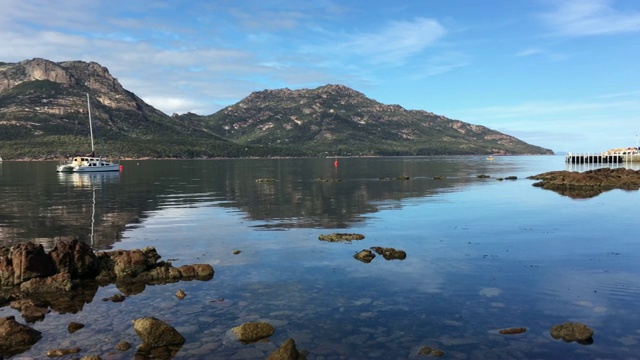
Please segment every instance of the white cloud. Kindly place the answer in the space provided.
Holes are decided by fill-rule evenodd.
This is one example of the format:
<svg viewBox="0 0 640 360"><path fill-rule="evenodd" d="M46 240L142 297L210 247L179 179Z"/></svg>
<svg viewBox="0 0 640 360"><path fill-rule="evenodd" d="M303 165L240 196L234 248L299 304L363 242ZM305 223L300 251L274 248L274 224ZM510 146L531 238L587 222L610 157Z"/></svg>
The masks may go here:
<svg viewBox="0 0 640 360"><path fill-rule="evenodd" d="M624 33L640 31L640 13L633 11L621 11L613 8L613 1L609 0L570 0L566 1L551 2L557 5L554 10L540 17L552 28L555 33L559 35L575 37Z"/></svg>

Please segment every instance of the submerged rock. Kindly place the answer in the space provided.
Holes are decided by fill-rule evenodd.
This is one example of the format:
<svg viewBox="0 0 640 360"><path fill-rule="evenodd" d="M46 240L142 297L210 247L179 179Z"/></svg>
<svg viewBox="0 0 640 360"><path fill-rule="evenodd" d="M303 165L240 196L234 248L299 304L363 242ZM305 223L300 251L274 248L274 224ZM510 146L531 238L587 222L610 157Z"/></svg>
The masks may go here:
<svg viewBox="0 0 640 360"><path fill-rule="evenodd" d="M516 328L511 328L499 330L499 334L508 335L519 334L523 333L527 331L527 329L523 327L520 327Z"/></svg>
<svg viewBox="0 0 640 360"><path fill-rule="evenodd" d="M264 322L249 322L233 328L231 330L238 338L241 341L256 341L271 336L275 332L275 328L271 324Z"/></svg>
<svg viewBox="0 0 640 360"><path fill-rule="evenodd" d="M74 333L79 330L85 327L85 325L81 323L74 322L70 322L68 326L68 332L70 333Z"/></svg>
<svg viewBox="0 0 640 360"><path fill-rule="evenodd" d="M76 354L80 352L82 350L79 348L58 348L60 349L55 349L47 351L47 356L52 357L60 357L71 354Z"/></svg>
<svg viewBox="0 0 640 360"><path fill-rule="evenodd" d="M292 338L287 339L280 347L267 356L267 360L305 360L306 356L302 353L297 350L295 342Z"/></svg>
<svg viewBox="0 0 640 360"><path fill-rule="evenodd" d="M129 350L132 346L132 344L126 341L120 341L115 347L116 350L121 351L125 351Z"/></svg>
<svg viewBox="0 0 640 360"><path fill-rule="evenodd" d="M566 342L570 342L574 341L578 342L582 344L589 344L593 343L592 337L594 333L593 330L586 325L581 323L575 322L566 322L566 323L554 325L550 331L551 336L555 339L561 339Z"/></svg>

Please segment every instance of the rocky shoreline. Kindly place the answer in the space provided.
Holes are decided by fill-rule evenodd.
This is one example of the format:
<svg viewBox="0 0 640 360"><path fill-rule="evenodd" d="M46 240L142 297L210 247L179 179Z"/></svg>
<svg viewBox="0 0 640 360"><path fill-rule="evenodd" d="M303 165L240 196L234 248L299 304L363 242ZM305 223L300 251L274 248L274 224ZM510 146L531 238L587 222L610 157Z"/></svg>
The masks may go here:
<svg viewBox="0 0 640 360"><path fill-rule="evenodd" d="M635 170L623 168L600 168L583 172L559 171L555 171L547 172L528 177L529 179L540 180L532 185L554 191L562 195L574 198L588 198L596 196L603 192L614 189L632 190L636 190L640 189L640 170Z"/></svg>
<svg viewBox="0 0 640 360"><path fill-rule="evenodd" d="M47 253L41 245L33 243L22 243L9 248L0 248L0 306L9 306L19 311L27 323L41 321L51 311L62 313L76 313L93 300L99 286L115 283L126 294L109 300L116 302L122 301L129 295L142 292L146 285L162 284L187 280L209 281L214 277L214 268L208 264L184 265L176 268L170 262L158 261L161 257L153 247L126 251L119 250L94 253L90 246L77 240L57 242L53 249ZM16 322L14 316L0 318L0 358L17 354L26 351L41 338L40 333L26 325ZM84 324L75 324L74 328L82 328Z"/></svg>

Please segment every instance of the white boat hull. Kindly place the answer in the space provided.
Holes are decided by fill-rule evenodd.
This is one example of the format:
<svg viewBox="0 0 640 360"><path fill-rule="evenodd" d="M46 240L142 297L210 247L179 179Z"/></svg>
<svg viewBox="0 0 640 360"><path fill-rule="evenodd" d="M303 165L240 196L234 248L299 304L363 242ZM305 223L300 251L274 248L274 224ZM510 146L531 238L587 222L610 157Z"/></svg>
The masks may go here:
<svg viewBox="0 0 640 360"><path fill-rule="evenodd" d="M121 171L120 165L115 163L104 161L100 158L88 157L75 157L71 162L64 164L57 165L56 172L78 173L99 172Z"/></svg>

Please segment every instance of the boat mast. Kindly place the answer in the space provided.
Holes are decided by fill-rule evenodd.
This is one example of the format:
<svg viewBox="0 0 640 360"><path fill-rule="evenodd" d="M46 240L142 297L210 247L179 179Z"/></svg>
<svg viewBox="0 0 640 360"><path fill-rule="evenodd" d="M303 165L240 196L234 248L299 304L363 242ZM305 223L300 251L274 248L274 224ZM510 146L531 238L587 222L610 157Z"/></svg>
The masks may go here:
<svg viewBox="0 0 640 360"><path fill-rule="evenodd" d="M87 106L89 117L90 132L91 142L91 146L92 154L94 154L94 146L93 135L92 126L91 111L89 97L89 93L86 94L87 98Z"/></svg>

